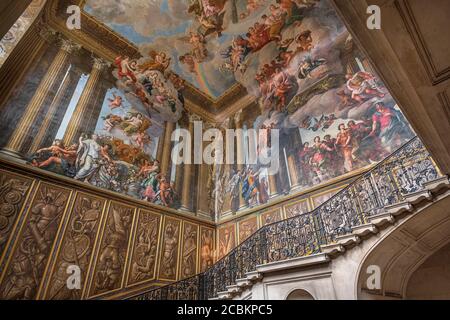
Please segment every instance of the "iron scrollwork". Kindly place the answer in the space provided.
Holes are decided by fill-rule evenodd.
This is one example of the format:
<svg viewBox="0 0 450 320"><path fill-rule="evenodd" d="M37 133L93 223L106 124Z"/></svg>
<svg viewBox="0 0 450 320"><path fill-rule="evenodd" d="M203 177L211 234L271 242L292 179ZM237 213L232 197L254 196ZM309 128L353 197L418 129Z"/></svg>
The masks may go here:
<svg viewBox="0 0 450 320"><path fill-rule="evenodd" d="M291 218L264 226L204 272L196 276L137 296L140 300L177 299L208 299L217 297L218 293L226 291L228 286L235 284L237 280L245 277L246 273L256 270L257 266L262 264L315 254L321 252L321 245L333 243L337 237L351 233L353 227L367 223L368 218L381 212L385 206L392 205L403 201L407 195L424 189L424 183L437 179L440 175L430 155L420 140L416 137L324 203L312 211L291 217Z"/></svg>

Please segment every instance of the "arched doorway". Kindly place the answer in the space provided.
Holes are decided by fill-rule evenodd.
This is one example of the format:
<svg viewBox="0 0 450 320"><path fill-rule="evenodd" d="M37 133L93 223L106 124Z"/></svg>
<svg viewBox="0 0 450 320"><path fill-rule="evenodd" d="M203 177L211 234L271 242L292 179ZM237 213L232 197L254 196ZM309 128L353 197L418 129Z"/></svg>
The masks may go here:
<svg viewBox="0 0 450 320"><path fill-rule="evenodd" d="M314 300L314 298L310 293L305 290L301 289L296 289L290 293L286 299L287 300Z"/></svg>

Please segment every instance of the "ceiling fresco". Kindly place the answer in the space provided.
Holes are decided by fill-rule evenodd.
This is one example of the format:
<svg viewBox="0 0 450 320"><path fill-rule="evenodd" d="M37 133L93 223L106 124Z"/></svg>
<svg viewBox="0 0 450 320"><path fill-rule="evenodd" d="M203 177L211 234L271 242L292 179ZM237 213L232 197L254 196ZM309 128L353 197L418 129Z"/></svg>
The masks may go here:
<svg viewBox="0 0 450 320"><path fill-rule="evenodd" d="M326 23L329 8L326 3L322 4L317 0L117 0L112 3L108 0L87 0L84 9L88 13L114 30L139 47L143 57L151 55L153 51L164 52L170 57L170 66L173 71L205 93L214 98L221 96L228 89L238 82L247 86L249 81L255 82L255 73L251 71L258 65L258 61L269 62L275 58L284 50L297 50L300 40L295 38L301 28L302 19L319 14L325 15L322 23ZM251 43L242 49L242 41Z"/></svg>

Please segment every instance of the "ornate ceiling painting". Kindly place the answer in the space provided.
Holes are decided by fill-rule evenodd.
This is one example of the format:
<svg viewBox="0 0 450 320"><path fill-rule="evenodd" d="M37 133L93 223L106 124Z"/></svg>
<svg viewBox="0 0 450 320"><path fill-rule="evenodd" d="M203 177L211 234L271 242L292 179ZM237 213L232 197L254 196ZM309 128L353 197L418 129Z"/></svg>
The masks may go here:
<svg viewBox="0 0 450 320"><path fill-rule="evenodd" d="M413 132L391 96L372 68L368 60L359 49L327 0L126 0L86 0L85 11L139 47L143 58L136 60L126 56L117 57L113 63L114 84L102 98L100 114L93 135L80 135L71 147L59 140L29 156L34 166L55 171L60 162L65 174L91 184L161 205L179 208L185 193L193 199L197 195L182 191L184 166L172 166L169 158L156 156L167 126L186 127L181 121L185 100L182 93L187 81L212 98L226 98L228 89L239 84L258 102L243 106L242 116L245 129L280 129L280 172L275 176L268 176L264 166L218 166L201 175L208 189L207 204L201 209L216 217L267 203L273 197L309 188L356 171L381 160L414 136ZM86 160L90 149L97 150L98 165ZM52 156L55 150L66 160Z"/></svg>

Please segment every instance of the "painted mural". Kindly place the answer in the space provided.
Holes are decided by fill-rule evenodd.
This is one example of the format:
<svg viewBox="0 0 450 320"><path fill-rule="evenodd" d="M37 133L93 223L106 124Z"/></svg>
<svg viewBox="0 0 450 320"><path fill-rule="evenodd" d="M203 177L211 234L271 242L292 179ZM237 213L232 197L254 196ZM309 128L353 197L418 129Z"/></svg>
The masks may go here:
<svg viewBox="0 0 450 320"><path fill-rule="evenodd" d="M139 47L142 57L137 59L119 55L112 63L107 75L103 74L98 88L90 83L91 60L84 66L69 66L60 88L77 68L81 75L74 92L61 94L58 87L47 97L51 104L67 99L60 109L68 110L55 123L62 123L58 131L36 149L29 148L29 162L33 166L59 173L83 182L166 207L180 208L184 166L174 168L167 158L163 164L156 159L167 124L183 125L184 99L182 92L188 81L213 97L218 97L235 84L241 84L259 102L242 110L244 129L280 130L280 170L276 177L268 175L266 167L258 165L239 167L231 165L211 166L201 178L193 177L191 185L203 178L208 190L207 203L200 209L219 218L234 212L268 203L272 198L307 189L356 171L380 161L413 137L414 133L390 94L355 43L328 0L153 0L117 0L113 6L106 0L87 0L85 10ZM94 124L72 141L63 137L85 87L96 89L88 109L94 116L82 114ZM196 203L195 199L188 199L189 204ZM199 206L189 208L199 211ZM179 185L175 186L177 175Z"/></svg>
<svg viewBox="0 0 450 320"><path fill-rule="evenodd" d="M113 8L103 6L101 1L87 1L85 10L137 45L144 57L139 61L130 61L127 57L116 60L119 67L118 77L129 98L150 111L155 101L160 102L157 93L154 100L148 102L158 84L146 70L148 66L160 76L164 76L174 84L185 79L213 97L221 95L234 84L239 83L247 89L248 93L258 98L260 117L247 120L251 129L281 129L286 144L292 135L300 133L301 147L295 149L294 165L297 172L277 179L278 194L288 193L295 173L300 186L306 188L346 174L381 160L415 135L395 102L366 59L356 46L347 30L327 0L246 0L132 1L122 0ZM270 199L269 180L264 168L259 166L249 166L241 170L217 168L213 183L210 209L217 214L239 210L238 200L243 199L247 208L267 203ZM170 111L171 98L161 100ZM279 158L284 161L287 152L283 148ZM155 22L150 26L145 22L150 20ZM147 83L151 89L146 91Z"/></svg>
<svg viewBox="0 0 450 320"><path fill-rule="evenodd" d="M164 206L176 208L179 206L178 196L165 173L160 172L160 164L156 159L156 151L164 130L164 122L169 121L176 121L178 116L157 113L156 109L152 112L143 108L139 103L133 104L129 101L130 97L126 92L116 88L112 88L106 93L94 133L81 135L78 142L70 146L64 145L63 139L56 139L52 146L38 150L30 157L30 161L33 166L57 172L92 185L121 193L143 200Z"/></svg>
<svg viewBox="0 0 450 320"><path fill-rule="evenodd" d="M347 30L328 1L304 1L278 0L265 2L247 16L243 15L242 19L252 21L251 26L243 33L232 41L223 57L228 68L238 82L245 86L248 92L258 98L260 117L247 120L249 127L268 130L280 128L282 136L280 143L280 158L283 163L275 188L280 195L294 187L308 188L373 164L383 159L413 137L414 133L387 89L375 73L367 59L357 47ZM236 203L239 196L244 197L247 208L267 202L268 182L263 167L256 165L231 173L232 179L226 178L224 198L231 197ZM299 184L294 185L293 175Z"/></svg>

